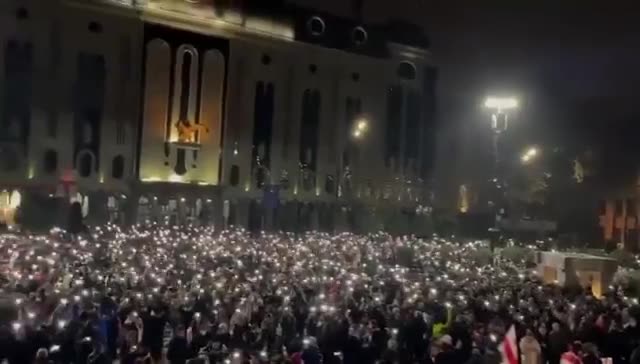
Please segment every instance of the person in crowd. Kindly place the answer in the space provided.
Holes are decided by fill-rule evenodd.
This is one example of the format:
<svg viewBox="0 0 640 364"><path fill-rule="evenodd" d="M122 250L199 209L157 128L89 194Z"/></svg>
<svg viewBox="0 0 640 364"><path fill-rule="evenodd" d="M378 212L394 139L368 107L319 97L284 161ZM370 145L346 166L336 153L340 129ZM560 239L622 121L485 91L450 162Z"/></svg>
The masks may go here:
<svg viewBox="0 0 640 364"><path fill-rule="evenodd" d="M590 343L585 343L582 348L582 363L585 364L602 364L598 354L598 350L596 346L594 344Z"/></svg>
<svg viewBox="0 0 640 364"><path fill-rule="evenodd" d="M629 361L630 364L640 364L640 344L639 346L637 341L636 340L636 345L635 347L631 353Z"/></svg>
<svg viewBox="0 0 640 364"><path fill-rule="evenodd" d="M629 354L631 353L632 349L631 337L628 337L624 332L621 323L617 320L612 320L610 326L608 333L603 334L604 339L602 340L603 344L600 351L603 353L604 357L610 357L614 363L628 364L629 359Z"/></svg>
<svg viewBox="0 0 640 364"><path fill-rule="evenodd" d="M170 364L185 364L190 357L189 350L189 344L186 338L186 331L183 325L179 324L175 329L173 338L170 340L167 353L167 359Z"/></svg>
<svg viewBox="0 0 640 364"><path fill-rule="evenodd" d="M316 338L314 337L310 337L306 339L305 346L301 356L303 363L308 364L322 364L322 356L319 350Z"/></svg>
<svg viewBox="0 0 640 364"><path fill-rule="evenodd" d="M526 333L520 340L519 346L521 358L521 364L543 364L542 355L542 351L541 347L539 343L535 337L531 329L526 329Z"/></svg>
<svg viewBox="0 0 640 364"><path fill-rule="evenodd" d="M484 359L481 352L479 348L475 347L473 347L471 351L471 354L469 358L465 363L466 364L482 364L484 363Z"/></svg>
<svg viewBox="0 0 640 364"><path fill-rule="evenodd" d="M37 350L34 362L32 363L37 364L49 364L51 363L48 358L49 354L47 349L45 348L41 348Z"/></svg>
<svg viewBox="0 0 640 364"><path fill-rule="evenodd" d="M548 349L549 357L548 359L550 364L556 364L560 363L560 359L562 355L568 347L570 338L566 331L561 327L560 323L556 322L553 322L551 328L548 341L549 343Z"/></svg>
<svg viewBox="0 0 640 364"><path fill-rule="evenodd" d="M460 359L453 344L453 338L449 335L445 335L440 338L439 342L440 350L435 357L434 364L455 364L460 362Z"/></svg>
<svg viewBox="0 0 640 364"><path fill-rule="evenodd" d="M542 364L547 364L549 356L548 346L549 348L547 327L545 323L537 325L537 329L536 336L538 342L541 348L541 352Z"/></svg>
<svg viewBox="0 0 640 364"><path fill-rule="evenodd" d="M560 360L560 364L583 364L582 360L580 355L582 350L582 344L578 340L568 345L568 350L561 355Z"/></svg>

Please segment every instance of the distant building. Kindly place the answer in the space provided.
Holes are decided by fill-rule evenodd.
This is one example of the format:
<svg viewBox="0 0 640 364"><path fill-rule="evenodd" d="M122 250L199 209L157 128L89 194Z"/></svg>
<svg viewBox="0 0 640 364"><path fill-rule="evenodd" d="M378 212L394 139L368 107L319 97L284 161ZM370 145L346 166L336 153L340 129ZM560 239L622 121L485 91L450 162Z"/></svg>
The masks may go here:
<svg viewBox="0 0 640 364"><path fill-rule="evenodd" d="M10 197L20 194L22 211L27 215L74 200L81 203L89 221L239 224L253 228L338 230L343 229L369 230L385 227L397 216L413 219L430 204L428 183L435 147L434 95L436 76L428 48L430 43L419 27L404 23L366 24L277 1L239 0L13 0L0 4L0 161L0 190L8 197L0 208L13 209Z"/></svg>
<svg viewBox="0 0 640 364"><path fill-rule="evenodd" d="M609 247L621 247L627 250L637 252L639 247L638 245L639 241L638 208L638 202L631 192L628 194L618 194L602 201L599 210L599 224L601 229L603 242L612 245Z"/></svg>

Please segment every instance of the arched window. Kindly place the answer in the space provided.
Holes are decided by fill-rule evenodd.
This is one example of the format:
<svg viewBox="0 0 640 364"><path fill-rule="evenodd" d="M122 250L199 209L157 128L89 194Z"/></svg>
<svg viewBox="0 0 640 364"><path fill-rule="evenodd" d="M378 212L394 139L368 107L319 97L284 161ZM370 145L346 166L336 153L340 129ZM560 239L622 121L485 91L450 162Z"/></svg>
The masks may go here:
<svg viewBox="0 0 640 364"><path fill-rule="evenodd" d="M280 182L280 186L282 190L288 190L289 186L290 188L290 183L288 171L287 170L283 170L281 171Z"/></svg>
<svg viewBox="0 0 640 364"><path fill-rule="evenodd" d="M331 175L327 175L325 181L325 192L328 194L333 194L335 191L335 180L333 176Z"/></svg>
<svg viewBox="0 0 640 364"><path fill-rule="evenodd" d="M422 98L420 93L419 93L410 89L405 100L405 110L406 114L405 121L404 153L405 163L405 168L407 167L406 164L411 159L416 160L418 159L419 151L421 128L420 129L421 118ZM417 165L412 166L415 170L411 172L417 172Z"/></svg>
<svg viewBox="0 0 640 364"><path fill-rule="evenodd" d="M77 169L80 176L85 178L90 176L92 172L93 166L93 155L89 152L82 152L78 158Z"/></svg>
<svg viewBox="0 0 640 364"><path fill-rule="evenodd" d="M304 190L307 191L311 191L315 186L315 174L307 168L306 168L302 170L302 185Z"/></svg>
<svg viewBox="0 0 640 364"><path fill-rule="evenodd" d="M372 181L368 180L370 181L367 181L365 189L365 196L367 197L371 197L373 194L374 189Z"/></svg>
<svg viewBox="0 0 640 364"><path fill-rule="evenodd" d="M53 174L56 172L58 163L57 153L55 150L49 149L45 151L43 159L43 169L46 174Z"/></svg>
<svg viewBox="0 0 640 364"><path fill-rule="evenodd" d="M33 68L34 53L32 44L28 42L23 42L13 39L9 39L5 45L4 54L4 68L3 66L4 78L1 86L4 91L1 102L4 104L2 115L0 117L0 123L4 124L3 129L3 137L7 136L22 139L29 135L29 130L32 126L30 121L32 116L31 111Z"/></svg>
<svg viewBox="0 0 640 364"><path fill-rule="evenodd" d="M266 180L266 172L264 168L259 167L256 172L256 180L255 178L257 188L263 188L265 184Z"/></svg>
<svg viewBox="0 0 640 364"><path fill-rule="evenodd" d="M314 90L308 89L304 91L302 99L302 110L299 141L300 145L305 147L299 149L299 161L303 168L307 168L315 172L318 150L318 135L320 118L321 100L321 96L319 90Z"/></svg>
<svg viewBox="0 0 640 364"><path fill-rule="evenodd" d="M82 128L82 133L83 143L85 144L89 144L92 142L93 138L93 133L92 124L88 121L86 122L85 122Z"/></svg>
<svg viewBox="0 0 640 364"><path fill-rule="evenodd" d="M416 77L416 70L415 66L411 63L406 61L402 61L399 65L397 69L397 75L400 79L409 80L414 80Z"/></svg>
<svg viewBox="0 0 640 364"><path fill-rule="evenodd" d="M254 106L254 121L252 147L252 164L251 169L252 173L256 173L256 177L265 172L256 172L256 168L269 168L271 160L271 148L275 100L274 95L274 87L273 83L266 83L260 81L256 83Z"/></svg>
<svg viewBox="0 0 640 364"><path fill-rule="evenodd" d="M401 118L403 107L403 102L404 96L402 87L398 85L390 86L387 96L386 135L385 138L385 164L387 168L392 167L397 168L397 165L392 162L397 159L400 153L400 127L402 122Z"/></svg>
<svg viewBox="0 0 640 364"><path fill-rule="evenodd" d="M240 181L240 175L239 166L237 165L233 165L231 166L230 175L230 185L233 186L238 186L238 185Z"/></svg>
<svg viewBox="0 0 640 364"><path fill-rule="evenodd" d="M122 179L124 175L125 164L124 157L120 155L118 155L113 159L112 164L112 177L115 179Z"/></svg>

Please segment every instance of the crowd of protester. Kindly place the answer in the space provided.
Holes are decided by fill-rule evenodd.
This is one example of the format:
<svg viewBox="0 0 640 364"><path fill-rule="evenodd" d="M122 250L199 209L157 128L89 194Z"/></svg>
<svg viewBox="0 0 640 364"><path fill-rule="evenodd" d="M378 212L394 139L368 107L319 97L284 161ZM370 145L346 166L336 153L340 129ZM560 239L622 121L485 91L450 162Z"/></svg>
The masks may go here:
<svg viewBox="0 0 640 364"><path fill-rule="evenodd" d="M613 363L640 363L640 329L637 325L636 298L626 297L622 287L612 286L602 298L594 298L588 289L542 285L534 271L521 262L499 260L488 262L477 258L483 243L436 238L393 238L383 233L365 236L311 232L297 236L286 233L251 235L241 230L218 231L196 227L137 226L125 231L113 226L102 226L83 237L71 237L59 229L47 235L0 235L0 311L0 359L13 363L172 363L290 363L295 364L372 363L500 364L499 345L508 327L516 326L521 364L535 364L567 362L600 363L600 357L611 358Z"/></svg>

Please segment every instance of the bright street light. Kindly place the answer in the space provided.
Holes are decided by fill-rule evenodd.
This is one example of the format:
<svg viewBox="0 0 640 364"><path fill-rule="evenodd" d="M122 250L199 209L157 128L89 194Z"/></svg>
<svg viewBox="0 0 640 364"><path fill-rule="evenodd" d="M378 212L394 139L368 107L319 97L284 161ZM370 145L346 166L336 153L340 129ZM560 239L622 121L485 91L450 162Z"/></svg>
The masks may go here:
<svg viewBox="0 0 640 364"><path fill-rule="evenodd" d="M488 97L485 101L484 107L488 108L502 110L514 109L518 107L519 103L517 99L513 97Z"/></svg>
<svg viewBox="0 0 640 364"><path fill-rule="evenodd" d="M364 137L368 130L369 125L369 121L365 118L360 118L356 120L355 121L353 126L352 135L355 139L361 139Z"/></svg>
<svg viewBox="0 0 640 364"><path fill-rule="evenodd" d="M508 127L508 121L509 117L508 112L519 107L519 102L517 98L513 97L502 97L490 96L485 99L484 105L486 109L490 109L492 113L491 118L491 128L497 133L505 132Z"/></svg>
<svg viewBox="0 0 640 364"><path fill-rule="evenodd" d="M533 147L531 147L526 150L526 151L521 157L521 161L524 163L526 163L530 161L537 156L539 152L537 148Z"/></svg>
<svg viewBox="0 0 640 364"><path fill-rule="evenodd" d="M530 148L527 152L527 154L531 156L531 157L535 157L536 156L538 152L536 148Z"/></svg>
<svg viewBox="0 0 640 364"><path fill-rule="evenodd" d="M497 200L497 204L489 201L490 206L494 207L496 216L494 225L495 231L500 231L500 216L504 210L500 205L505 196L500 189L505 185L502 181L504 177L502 174L500 152L500 145L499 141L502 135L507 131L509 122L509 111L519 108L519 102L517 98L513 97L504 97L490 96L485 99L484 107L490 110L491 114L491 128L493 132L493 151L495 159L494 172L496 177L494 178L496 190L494 196ZM523 163L527 163L532 157L532 155L525 155L521 157Z"/></svg>

